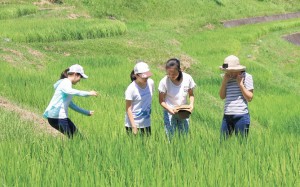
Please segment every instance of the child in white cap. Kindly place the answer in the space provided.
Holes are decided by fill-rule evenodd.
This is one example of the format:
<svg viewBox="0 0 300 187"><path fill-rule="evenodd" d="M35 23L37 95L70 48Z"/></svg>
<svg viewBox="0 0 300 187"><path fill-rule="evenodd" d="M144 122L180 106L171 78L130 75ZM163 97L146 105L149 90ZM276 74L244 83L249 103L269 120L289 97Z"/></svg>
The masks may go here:
<svg viewBox="0 0 300 187"><path fill-rule="evenodd" d="M126 107L125 122L125 126L127 133L131 133L136 134L139 132L142 134L151 135L151 120L150 116L151 114L151 110L152 98L154 90L154 82L150 77L153 75L150 71L149 66L144 62L139 62L134 66L134 70L131 73L130 77L132 82L127 88L125 92Z"/></svg>
<svg viewBox="0 0 300 187"><path fill-rule="evenodd" d="M225 99L224 115L223 117L221 129L221 139L228 138L234 131L236 135L240 135L245 138L248 135L250 123L250 117L248 107L248 102L252 101L253 95L253 91L254 89L252 75L245 73L246 67L241 65L238 57L231 55L226 57L223 64L223 65L219 68L225 72L219 93L221 99Z"/></svg>
<svg viewBox="0 0 300 187"><path fill-rule="evenodd" d="M93 115L94 111L85 110L79 107L72 102L72 96L97 96L97 92L93 91L83 91L77 90L72 88L72 86L79 82L82 78L87 79L88 77L85 73L81 65L75 64L70 67L63 72L62 73L60 79L54 85L55 92L48 106L45 111L43 116L48 119L49 124L54 128L61 132L61 133L66 134L70 139L77 131L77 129L73 122L68 118L68 109L69 107L74 110L85 115L89 116Z"/></svg>

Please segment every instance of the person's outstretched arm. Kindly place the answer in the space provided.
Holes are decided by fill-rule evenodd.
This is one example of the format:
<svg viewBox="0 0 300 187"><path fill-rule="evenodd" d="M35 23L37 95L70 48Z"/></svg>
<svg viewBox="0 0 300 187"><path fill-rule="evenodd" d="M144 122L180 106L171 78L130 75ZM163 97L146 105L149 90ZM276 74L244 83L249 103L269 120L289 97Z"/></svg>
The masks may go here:
<svg viewBox="0 0 300 187"><path fill-rule="evenodd" d="M65 82L64 85L61 86L62 93L63 91L64 93L69 95L84 96L97 96L97 92L95 91L83 91L75 89L72 88L72 83L70 82Z"/></svg>
<svg viewBox="0 0 300 187"><path fill-rule="evenodd" d="M78 106L71 101L69 107L75 111L85 115L89 116L93 115L94 111L92 111L86 110Z"/></svg>

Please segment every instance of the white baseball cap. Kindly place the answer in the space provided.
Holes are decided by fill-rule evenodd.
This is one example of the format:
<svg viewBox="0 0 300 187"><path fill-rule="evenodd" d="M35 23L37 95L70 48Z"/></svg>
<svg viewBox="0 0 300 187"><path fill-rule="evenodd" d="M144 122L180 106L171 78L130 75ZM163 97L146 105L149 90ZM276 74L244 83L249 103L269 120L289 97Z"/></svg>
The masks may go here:
<svg viewBox="0 0 300 187"><path fill-rule="evenodd" d="M141 74L140 76L143 78L147 78L153 75L150 71L149 66L144 62L138 62L134 67L134 74Z"/></svg>
<svg viewBox="0 0 300 187"><path fill-rule="evenodd" d="M69 69L68 73L79 73L83 78L87 79L89 77L85 74L84 73L83 67L78 64L74 64L76 65L71 65L73 66L69 67Z"/></svg>

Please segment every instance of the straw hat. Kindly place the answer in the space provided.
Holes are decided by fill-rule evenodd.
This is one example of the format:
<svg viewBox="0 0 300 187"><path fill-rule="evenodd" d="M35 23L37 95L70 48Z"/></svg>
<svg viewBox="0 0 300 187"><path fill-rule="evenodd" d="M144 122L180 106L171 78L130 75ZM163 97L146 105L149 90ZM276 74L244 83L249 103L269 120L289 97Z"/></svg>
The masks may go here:
<svg viewBox="0 0 300 187"><path fill-rule="evenodd" d="M191 109L192 108L188 105L183 105L175 107L175 109L177 112L178 116L182 119L190 118L189 117L192 112Z"/></svg>
<svg viewBox="0 0 300 187"><path fill-rule="evenodd" d="M240 64L239 58L233 55L231 55L227 57L224 60L224 62L222 66L219 66L220 69L224 71L236 72L239 71L245 71L246 69L246 67Z"/></svg>

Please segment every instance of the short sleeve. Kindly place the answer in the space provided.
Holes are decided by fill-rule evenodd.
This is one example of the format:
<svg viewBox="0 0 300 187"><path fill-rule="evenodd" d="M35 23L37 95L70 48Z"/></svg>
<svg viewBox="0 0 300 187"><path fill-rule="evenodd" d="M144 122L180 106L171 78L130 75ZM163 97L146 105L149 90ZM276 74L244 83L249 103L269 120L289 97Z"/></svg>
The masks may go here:
<svg viewBox="0 0 300 187"><path fill-rule="evenodd" d="M148 79L149 83L148 83L150 88L152 92L152 94L155 90L154 81L152 79Z"/></svg>
<svg viewBox="0 0 300 187"><path fill-rule="evenodd" d="M131 89L131 86L128 86L125 92L125 100L131 100L132 102L133 98L133 89Z"/></svg>
<svg viewBox="0 0 300 187"><path fill-rule="evenodd" d="M196 86L196 84L191 76L190 77L189 89L194 89Z"/></svg>
<svg viewBox="0 0 300 187"><path fill-rule="evenodd" d="M244 84L247 90L253 90L254 88L252 75L248 74L246 74L245 80Z"/></svg>
<svg viewBox="0 0 300 187"><path fill-rule="evenodd" d="M167 92L166 83L166 77L164 77L160 82L158 87L158 91L162 93L166 93Z"/></svg>

